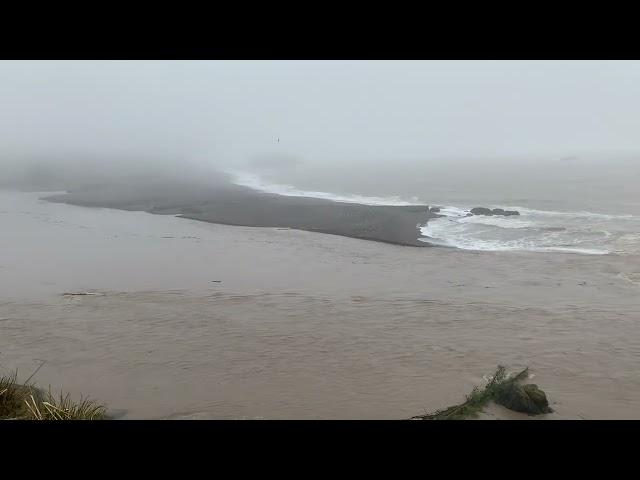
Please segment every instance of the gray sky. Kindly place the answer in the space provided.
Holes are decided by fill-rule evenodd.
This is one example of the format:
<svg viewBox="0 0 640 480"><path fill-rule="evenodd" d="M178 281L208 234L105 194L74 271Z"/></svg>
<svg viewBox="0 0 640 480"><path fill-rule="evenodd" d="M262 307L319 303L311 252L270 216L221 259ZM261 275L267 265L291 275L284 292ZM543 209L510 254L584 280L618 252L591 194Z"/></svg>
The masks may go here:
<svg viewBox="0 0 640 480"><path fill-rule="evenodd" d="M310 164L380 161L436 161L438 157L509 158L557 157L614 152L640 152L640 61L201 61L1 61L0 66L0 156L6 159L16 155L63 156L99 155L108 158L120 155L187 159L226 165L265 155L289 155Z"/></svg>

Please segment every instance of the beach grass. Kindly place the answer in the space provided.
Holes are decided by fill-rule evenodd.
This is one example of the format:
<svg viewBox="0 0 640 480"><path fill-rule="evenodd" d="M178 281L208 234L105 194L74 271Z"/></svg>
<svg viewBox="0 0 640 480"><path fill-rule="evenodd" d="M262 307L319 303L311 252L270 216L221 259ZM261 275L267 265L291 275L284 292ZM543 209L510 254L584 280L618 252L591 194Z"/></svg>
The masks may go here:
<svg viewBox="0 0 640 480"><path fill-rule="evenodd" d="M106 419L106 407L90 399L82 398L78 401L72 400L69 394L60 393L58 397L50 391L46 392L26 382L22 384L17 382L17 371L8 375L0 376L0 420L97 420Z"/></svg>
<svg viewBox="0 0 640 480"><path fill-rule="evenodd" d="M508 375L504 366L498 366L496 371L485 387L481 388L477 386L474 387L463 403L455 405L423 415L412 417L412 419L429 420L461 420L476 417L488 403L495 400L502 391L511 384L528 378L528 367L514 375Z"/></svg>
<svg viewBox="0 0 640 480"><path fill-rule="evenodd" d="M90 399L81 397L79 401L72 400L69 394L60 393L57 397L50 390L46 392L28 382L33 375L23 383L19 383L17 379L17 371L8 375L0 376L0 420L99 420L108 419L105 406ZM462 403L429 413L412 417L411 419L428 420L463 420L478 416L489 402L494 401L508 388L514 384L528 378L528 367L515 374L507 374L505 367L499 365L496 371L483 388L475 386Z"/></svg>

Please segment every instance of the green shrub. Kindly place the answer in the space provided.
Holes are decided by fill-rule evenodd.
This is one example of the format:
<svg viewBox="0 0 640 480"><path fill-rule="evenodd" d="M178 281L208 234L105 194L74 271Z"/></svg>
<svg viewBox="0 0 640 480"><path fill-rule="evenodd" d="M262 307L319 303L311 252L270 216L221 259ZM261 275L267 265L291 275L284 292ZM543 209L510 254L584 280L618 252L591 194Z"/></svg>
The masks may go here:
<svg viewBox="0 0 640 480"><path fill-rule="evenodd" d="M520 381L528 377L528 367L515 375L507 375L505 367L499 365L497 370L488 383L484 388L474 387L471 393L466 396L466 400L462 404L451 406L441 410L428 414L412 417L412 419L433 420L459 420L477 416L481 412L485 405L496 398L507 386Z"/></svg>

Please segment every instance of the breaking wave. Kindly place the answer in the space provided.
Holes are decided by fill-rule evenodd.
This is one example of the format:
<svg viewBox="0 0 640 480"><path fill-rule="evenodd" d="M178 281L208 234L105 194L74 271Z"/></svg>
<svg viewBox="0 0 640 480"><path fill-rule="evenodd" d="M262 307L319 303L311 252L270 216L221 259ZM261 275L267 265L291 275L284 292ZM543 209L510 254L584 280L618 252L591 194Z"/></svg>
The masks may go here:
<svg viewBox="0 0 640 480"><path fill-rule="evenodd" d="M580 212L540 210L517 206L502 206L501 208L520 211L520 216L468 216L470 209L451 206L440 209L442 217L431 220L419 229L424 236L421 240L434 244L468 250L493 251L518 251L565 252L598 255L613 253L638 253L640 245L638 242L630 242L629 232L638 227L638 218L632 215L620 215L597 213L585 211Z"/></svg>
<svg viewBox="0 0 640 480"><path fill-rule="evenodd" d="M419 205L421 204L415 196L408 200L395 196L385 197L381 197L357 195L344 195L326 192L301 190L291 185L269 183L257 175L243 172L227 172L231 177L234 184L247 187L258 191L286 196L317 198L343 203L353 203L367 205L377 205L402 206Z"/></svg>

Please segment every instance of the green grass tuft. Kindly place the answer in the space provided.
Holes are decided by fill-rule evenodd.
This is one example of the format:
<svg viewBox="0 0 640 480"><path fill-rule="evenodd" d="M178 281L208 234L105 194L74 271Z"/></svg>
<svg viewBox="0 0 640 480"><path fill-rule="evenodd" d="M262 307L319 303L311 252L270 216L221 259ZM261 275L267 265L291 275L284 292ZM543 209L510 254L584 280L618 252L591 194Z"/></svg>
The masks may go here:
<svg viewBox="0 0 640 480"><path fill-rule="evenodd" d="M106 408L90 399L81 398L79 402L75 402L71 399L69 394L60 393L59 397L54 396L50 390L46 393L30 384L22 385L17 382L17 371L7 376L0 376L0 419L33 420L98 420L106 418Z"/></svg>
<svg viewBox="0 0 640 480"><path fill-rule="evenodd" d="M465 402L461 404L448 407L428 414L412 417L412 419L431 420L461 420L469 418L476 417L489 402L495 399L499 392L511 383L518 382L528 377L528 367L514 375L507 375L505 367L499 365L496 371L486 386L482 388L475 386L470 394L466 396Z"/></svg>

